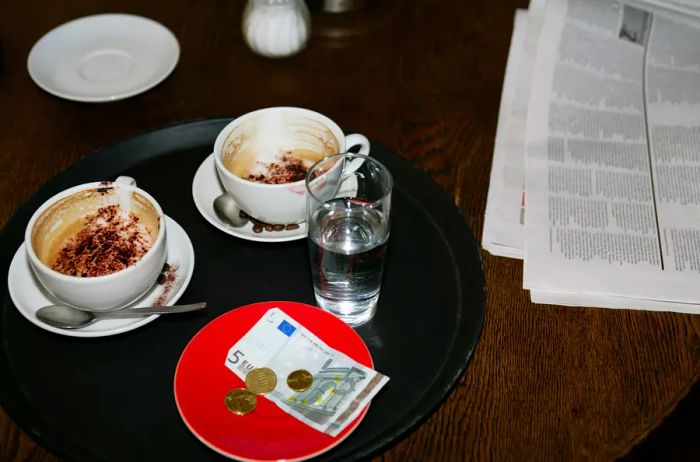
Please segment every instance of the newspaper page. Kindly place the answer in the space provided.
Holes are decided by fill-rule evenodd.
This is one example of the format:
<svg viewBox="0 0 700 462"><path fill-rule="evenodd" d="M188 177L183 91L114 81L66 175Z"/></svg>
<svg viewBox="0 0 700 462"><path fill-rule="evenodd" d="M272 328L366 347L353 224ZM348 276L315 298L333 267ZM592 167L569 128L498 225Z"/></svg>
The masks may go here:
<svg viewBox="0 0 700 462"><path fill-rule="evenodd" d="M533 69L543 18L545 0L532 0L527 12L520 10L516 13L515 22L502 93L495 147L482 241L483 247L493 254L503 256L522 259L524 255L525 239L524 214L525 189L525 138L528 108Z"/></svg>
<svg viewBox="0 0 700 462"><path fill-rule="evenodd" d="M595 307L621 309L638 309L650 311L668 311L692 314L696 314L700 311L697 304L687 304L676 302L672 302L657 300L652 300L604 295L587 294L575 292L569 292L559 291L530 289L531 302L538 304L550 304L583 307Z"/></svg>
<svg viewBox="0 0 700 462"><path fill-rule="evenodd" d="M517 178L513 181L505 181L509 170L513 168L513 163L524 165L524 151L510 150L509 136L515 129L510 127L514 120L512 113L517 98L515 89L519 76L519 69L524 52L523 44L527 26L527 11L518 9L516 12L502 91L489 187L482 238L482 245L490 254L523 259L524 253L524 229L520 219L521 213L512 206L517 205L508 200L511 190L524 196L523 185L524 175L520 174L520 187Z"/></svg>
<svg viewBox="0 0 700 462"><path fill-rule="evenodd" d="M548 290L565 298L567 293L585 294L589 297L636 299L673 302L686 306L700 303L700 46L700 29L691 21L681 21L628 4L607 0L549 0L546 5L528 113L527 138L525 287L541 294Z"/></svg>

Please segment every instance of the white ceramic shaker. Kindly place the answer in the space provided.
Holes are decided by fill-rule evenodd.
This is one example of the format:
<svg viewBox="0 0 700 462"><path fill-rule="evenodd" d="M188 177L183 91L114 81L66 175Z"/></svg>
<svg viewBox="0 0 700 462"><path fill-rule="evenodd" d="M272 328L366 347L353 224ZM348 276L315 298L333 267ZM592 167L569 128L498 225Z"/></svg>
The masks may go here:
<svg viewBox="0 0 700 462"><path fill-rule="evenodd" d="M310 32L310 15L304 0L248 0L243 14L242 25L243 35L248 46L255 52L263 56L273 58L289 56L298 52L306 45Z"/></svg>

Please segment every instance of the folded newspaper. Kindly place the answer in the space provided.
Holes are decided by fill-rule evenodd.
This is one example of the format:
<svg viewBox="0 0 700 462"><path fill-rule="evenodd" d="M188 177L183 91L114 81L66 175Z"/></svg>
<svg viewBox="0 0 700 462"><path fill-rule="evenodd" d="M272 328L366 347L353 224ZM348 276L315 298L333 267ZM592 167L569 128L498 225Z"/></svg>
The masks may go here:
<svg viewBox="0 0 700 462"><path fill-rule="evenodd" d="M274 390L264 396L285 412L319 431L335 436L354 420L381 388L385 385L389 378L372 369L360 364L341 352L331 348L297 321L277 307L266 312L254 326L229 350L224 364L243 381L249 371L255 368L267 367L274 371L279 379ZM286 378L291 372L300 369L308 371L313 375L312 387L300 393L287 386Z"/></svg>
<svg viewBox="0 0 700 462"><path fill-rule="evenodd" d="M517 11L502 96L482 244L492 254L524 259L524 287L530 290L533 302L700 313L700 0L532 0L528 11Z"/></svg>

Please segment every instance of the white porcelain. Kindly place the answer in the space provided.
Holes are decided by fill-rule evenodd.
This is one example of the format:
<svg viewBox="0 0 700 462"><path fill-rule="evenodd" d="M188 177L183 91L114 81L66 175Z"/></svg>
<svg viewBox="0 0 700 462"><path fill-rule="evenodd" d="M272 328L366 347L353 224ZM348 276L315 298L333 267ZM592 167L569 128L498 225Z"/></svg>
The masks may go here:
<svg viewBox="0 0 700 462"><path fill-rule="evenodd" d="M98 182L88 183L72 187L55 195L39 207L31 217L25 231L25 241L28 260L38 280L48 292L52 293L56 298L74 306L91 311L102 312L124 307L140 297L154 284L165 262L167 253L167 236L163 213L157 201L145 191L129 183L130 177L121 177L117 181L106 184ZM53 270L41 261L32 244L34 237L33 233L35 225L44 212L58 202L83 191L98 190L107 186L111 188L99 199L100 201L80 210L80 214L90 213L103 206L117 204L130 211L131 203L139 203L132 198L138 195L146 199L155 210L158 218L158 233L151 247L137 262L122 270L102 276L88 277L71 276ZM64 218L59 215L56 220Z"/></svg>
<svg viewBox="0 0 700 462"><path fill-rule="evenodd" d="M281 150L318 145L318 152L328 151L330 144L335 152L327 152L327 154L343 153L355 146L360 146L359 153L369 155L370 143L365 136L358 134L345 135L337 124L322 114L306 109L291 107L272 107L251 112L237 118L224 127L217 137L214 146L214 159L219 177L225 190L229 192L242 209L259 220L268 223L301 223L305 218L305 202L306 192L304 180L283 184L266 184L250 181L237 176L229 171L224 165L222 158L223 152L231 145L243 143L263 152L276 152ZM233 139L229 140L229 134L235 131ZM308 145L299 146L300 140Z"/></svg>
<svg viewBox="0 0 700 462"><path fill-rule="evenodd" d="M248 0L243 13L242 26L243 35L248 46L256 53L269 58L276 58L290 56L303 49L309 37L310 29L310 18L309 11L304 0Z"/></svg>
<svg viewBox="0 0 700 462"><path fill-rule="evenodd" d="M210 154L202 163L195 174L192 185L192 193L195 206L206 221L223 232L233 236L247 240L263 242L280 242L291 241L306 238L307 231L305 222L300 223L298 229L275 232L263 231L259 233L254 233L252 222L238 228L229 225L218 218L213 208L213 202L217 197L225 192L216 171L214 154Z"/></svg>
<svg viewBox="0 0 700 462"><path fill-rule="evenodd" d="M153 315L142 318L116 319L103 319L83 328L72 330L60 329L44 323L36 318L35 313L41 307L60 302L43 287L34 274L29 264L24 242L15 254L8 271L8 287L11 298L18 311L31 323L43 329L57 334L74 337L99 337L115 335L136 329L157 319L160 315ZM168 263L174 276L173 281L163 285L155 284L140 298L128 306L133 307L153 306L157 304L168 306L175 304L187 288L194 270L194 250L188 235L178 223L166 216L165 221L168 238L167 245Z"/></svg>
<svg viewBox="0 0 700 462"><path fill-rule="evenodd" d="M179 59L180 50L178 42L172 32L159 23L147 18L125 14L101 14L77 19L56 27L38 40L29 53L27 66L30 76L39 87L56 96L82 102L103 102L119 100L144 92L163 81L174 69Z"/></svg>

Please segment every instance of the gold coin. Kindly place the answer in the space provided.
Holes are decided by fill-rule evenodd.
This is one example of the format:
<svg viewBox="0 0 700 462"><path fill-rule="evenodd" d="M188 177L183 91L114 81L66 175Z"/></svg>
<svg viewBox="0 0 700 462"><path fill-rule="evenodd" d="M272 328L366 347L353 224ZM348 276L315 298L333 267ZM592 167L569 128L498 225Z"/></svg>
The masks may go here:
<svg viewBox="0 0 700 462"><path fill-rule="evenodd" d="M313 377L311 373L306 370L301 369L293 371L288 375L287 380L287 385L292 389L298 392L302 392L308 390L311 386L313 382Z"/></svg>
<svg viewBox="0 0 700 462"><path fill-rule="evenodd" d="M263 394L271 392L275 389L277 382L277 376L271 369L264 367L262 368L255 368L248 372L245 378L246 387L251 392L257 394Z"/></svg>
<svg viewBox="0 0 700 462"><path fill-rule="evenodd" d="M257 402L256 395L247 390L239 387L228 392L225 397L225 405L230 411L237 415L243 415L255 409Z"/></svg>

